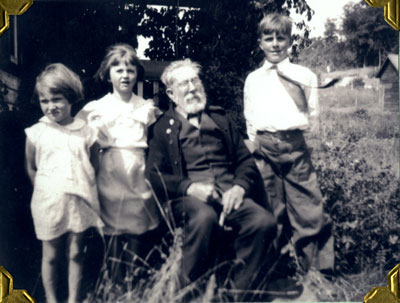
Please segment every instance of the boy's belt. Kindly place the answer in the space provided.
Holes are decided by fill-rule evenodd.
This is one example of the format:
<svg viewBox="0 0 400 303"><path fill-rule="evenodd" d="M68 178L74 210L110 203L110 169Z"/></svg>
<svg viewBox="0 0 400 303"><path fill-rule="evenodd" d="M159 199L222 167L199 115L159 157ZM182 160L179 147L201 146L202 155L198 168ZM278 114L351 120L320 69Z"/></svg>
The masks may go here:
<svg viewBox="0 0 400 303"><path fill-rule="evenodd" d="M300 135L304 132L303 131L299 129L296 129L292 130L288 130L272 132L264 130L263 131L259 130L257 130L257 135L262 135L266 134L279 138L283 138L287 139L295 137Z"/></svg>

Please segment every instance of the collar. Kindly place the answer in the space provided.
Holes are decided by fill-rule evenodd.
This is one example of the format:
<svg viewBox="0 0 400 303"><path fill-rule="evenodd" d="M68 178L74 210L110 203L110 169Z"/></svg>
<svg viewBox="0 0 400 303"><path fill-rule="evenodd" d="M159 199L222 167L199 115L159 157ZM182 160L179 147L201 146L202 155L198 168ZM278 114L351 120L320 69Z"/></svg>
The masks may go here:
<svg viewBox="0 0 400 303"><path fill-rule="evenodd" d="M54 126L68 129L69 130L74 131L82 129L86 124L84 120L80 119L81 118L74 117L73 121L69 124L64 126L50 120L47 116L44 116L38 120L41 122Z"/></svg>
<svg viewBox="0 0 400 303"><path fill-rule="evenodd" d="M288 57L276 64L270 62L265 59L265 60L262 66L264 70L272 69L270 68L274 65L277 66L280 71L283 67L283 69L291 64L289 58L290 57Z"/></svg>
<svg viewBox="0 0 400 303"><path fill-rule="evenodd" d="M146 104L146 100L137 95L132 92L132 94L128 102L122 101L118 96L114 95L110 92L108 94L108 99L109 97L110 101L117 103L118 105L123 104L130 105L134 107L134 108L138 108L145 104Z"/></svg>

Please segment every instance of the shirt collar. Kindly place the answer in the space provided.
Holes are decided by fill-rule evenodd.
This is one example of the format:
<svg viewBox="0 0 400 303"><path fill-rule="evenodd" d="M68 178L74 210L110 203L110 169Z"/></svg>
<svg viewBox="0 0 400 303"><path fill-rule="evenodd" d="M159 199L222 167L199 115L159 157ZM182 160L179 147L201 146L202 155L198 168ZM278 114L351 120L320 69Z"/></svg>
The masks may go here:
<svg viewBox="0 0 400 303"><path fill-rule="evenodd" d="M270 62L265 59L265 62L263 64L263 68L267 70L271 68L273 65L278 66L279 70L280 69L283 67L290 65L290 61L288 57L276 64Z"/></svg>
<svg viewBox="0 0 400 303"><path fill-rule="evenodd" d="M45 123L50 124L57 127L69 129L69 130L74 131L82 129L86 124L82 119L75 117L74 118L73 122L65 126L63 126L51 120L46 116L44 116L40 118L39 121Z"/></svg>

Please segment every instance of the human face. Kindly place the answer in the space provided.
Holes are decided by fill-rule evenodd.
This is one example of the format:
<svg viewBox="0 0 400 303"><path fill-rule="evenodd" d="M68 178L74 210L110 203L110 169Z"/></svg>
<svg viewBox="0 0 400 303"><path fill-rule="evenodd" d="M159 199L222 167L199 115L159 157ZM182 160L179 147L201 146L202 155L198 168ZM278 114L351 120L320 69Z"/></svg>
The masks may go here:
<svg viewBox="0 0 400 303"><path fill-rule="evenodd" d="M189 66L184 66L173 71L173 77L175 81L171 87L167 89L167 93L170 98L177 106L180 110L187 114L194 114L199 112L205 108L206 102L206 98L204 88L196 70Z"/></svg>
<svg viewBox="0 0 400 303"><path fill-rule="evenodd" d="M121 96L125 96L130 97L132 93L133 87L135 85L137 78L137 67L127 62L121 61L117 65L111 66L109 71L110 81L112 85L114 94L117 93Z"/></svg>
<svg viewBox="0 0 400 303"><path fill-rule="evenodd" d="M63 95L58 93L54 94L47 90L38 93L38 96L41 109L44 115L48 117L52 121L61 125L65 125L70 123L73 119L71 116L71 105L67 99Z"/></svg>
<svg viewBox="0 0 400 303"><path fill-rule="evenodd" d="M288 55L288 49L290 46L291 42L289 37L280 33L274 32L270 34L263 34L259 41L259 45L262 50L265 54L266 58L270 63L274 63L276 64L280 62L285 59Z"/></svg>

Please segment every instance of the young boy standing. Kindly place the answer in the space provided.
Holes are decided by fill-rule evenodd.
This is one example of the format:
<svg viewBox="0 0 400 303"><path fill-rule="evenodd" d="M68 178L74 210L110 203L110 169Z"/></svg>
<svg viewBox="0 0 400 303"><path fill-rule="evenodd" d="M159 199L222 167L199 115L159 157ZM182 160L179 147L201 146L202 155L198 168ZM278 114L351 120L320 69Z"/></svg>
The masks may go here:
<svg viewBox="0 0 400 303"><path fill-rule="evenodd" d="M265 15L259 25L259 46L266 56L262 66L249 74L245 82L244 91L244 111L249 139L254 143L255 151L255 156L262 160L259 166L263 177L267 194L279 226L280 234L280 243L288 231L292 236L292 241L300 269L304 274L311 268L322 270L332 271L334 259L333 244L333 238L331 234L331 221L323 212L323 199L318 185L316 173L312 165L309 151L304 139L303 132L316 123L318 112L318 94L316 88L318 81L316 75L306 68L289 62L288 51L292 41L291 36L292 22L288 16L277 14Z"/></svg>

